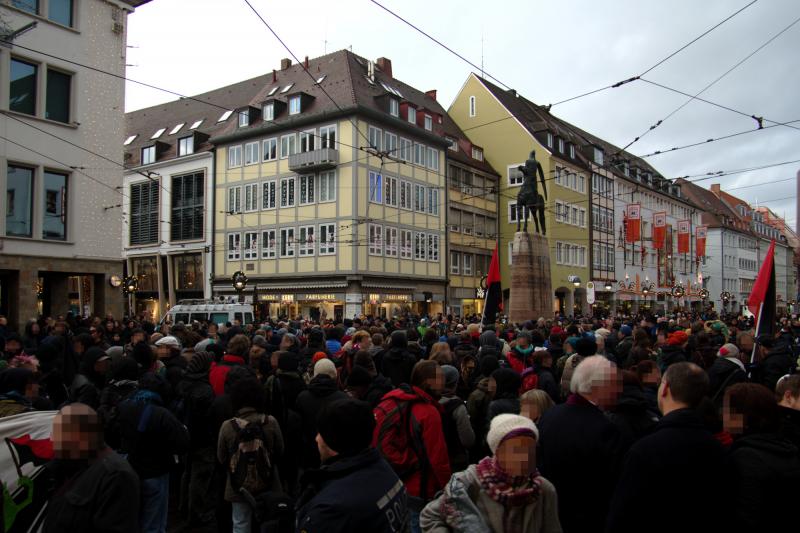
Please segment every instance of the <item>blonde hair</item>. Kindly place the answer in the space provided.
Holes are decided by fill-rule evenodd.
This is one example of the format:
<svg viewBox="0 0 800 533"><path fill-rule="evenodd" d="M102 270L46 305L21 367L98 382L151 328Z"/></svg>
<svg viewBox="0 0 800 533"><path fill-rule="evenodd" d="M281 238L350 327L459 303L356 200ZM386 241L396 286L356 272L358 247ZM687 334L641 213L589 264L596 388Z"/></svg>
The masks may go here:
<svg viewBox="0 0 800 533"><path fill-rule="evenodd" d="M550 395L543 390L537 389L533 389L527 391L521 395L520 402L523 404L529 403L534 405L538 408L540 416L546 411L555 405L555 403L550 396Z"/></svg>
<svg viewBox="0 0 800 533"><path fill-rule="evenodd" d="M438 342L432 345L430 354L428 358L430 360L436 361L439 365L446 364L452 364L452 355L450 351L449 344L446 342Z"/></svg>

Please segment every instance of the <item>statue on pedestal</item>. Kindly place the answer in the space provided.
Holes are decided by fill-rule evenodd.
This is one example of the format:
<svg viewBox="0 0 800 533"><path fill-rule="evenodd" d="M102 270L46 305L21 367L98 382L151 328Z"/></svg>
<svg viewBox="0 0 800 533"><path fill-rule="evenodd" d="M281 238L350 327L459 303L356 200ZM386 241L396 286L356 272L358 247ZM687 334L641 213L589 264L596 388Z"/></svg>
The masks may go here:
<svg viewBox="0 0 800 533"><path fill-rule="evenodd" d="M517 202L516 206L518 223L517 229L518 233L524 216L524 232L528 232L528 214L530 213L534 221L536 234L546 235L545 216L545 202L547 198L547 192L544 175L541 164L536 159L535 150L531 150L529 158L524 165L517 167L524 177L523 183L517 197ZM541 181L543 195L538 193L537 174Z"/></svg>

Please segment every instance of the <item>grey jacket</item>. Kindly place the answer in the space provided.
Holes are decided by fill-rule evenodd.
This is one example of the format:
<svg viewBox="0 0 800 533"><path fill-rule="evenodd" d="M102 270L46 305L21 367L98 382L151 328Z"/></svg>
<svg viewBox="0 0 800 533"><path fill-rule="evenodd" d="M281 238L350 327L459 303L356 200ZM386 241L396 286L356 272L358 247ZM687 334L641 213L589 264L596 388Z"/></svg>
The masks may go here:
<svg viewBox="0 0 800 533"><path fill-rule="evenodd" d="M523 507L505 507L492 499L482 490L475 465L470 465L465 471L454 474L440 495L424 508L420 516L420 523L423 533L448 533L452 532L465 533L563 533L559 520L556 490L550 482L543 478L540 495L536 501Z"/></svg>

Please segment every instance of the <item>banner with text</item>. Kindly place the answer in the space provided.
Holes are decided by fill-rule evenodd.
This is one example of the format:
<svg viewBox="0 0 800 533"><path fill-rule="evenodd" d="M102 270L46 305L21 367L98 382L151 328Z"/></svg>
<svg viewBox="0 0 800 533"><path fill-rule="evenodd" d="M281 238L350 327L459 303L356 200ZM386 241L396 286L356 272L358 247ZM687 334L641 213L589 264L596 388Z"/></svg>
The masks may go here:
<svg viewBox="0 0 800 533"><path fill-rule="evenodd" d="M690 247L690 220L679 220L678 223L678 253L683 254L689 253Z"/></svg>

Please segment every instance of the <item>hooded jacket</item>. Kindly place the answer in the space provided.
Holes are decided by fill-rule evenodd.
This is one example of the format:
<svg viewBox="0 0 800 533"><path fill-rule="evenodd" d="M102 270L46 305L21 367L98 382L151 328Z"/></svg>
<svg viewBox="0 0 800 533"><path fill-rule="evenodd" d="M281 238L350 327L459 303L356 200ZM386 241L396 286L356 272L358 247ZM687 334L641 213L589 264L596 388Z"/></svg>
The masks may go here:
<svg viewBox="0 0 800 533"><path fill-rule="evenodd" d="M392 333L390 340L390 347L384 352L380 358L380 367L377 369L396 387L403 383L410 383L411 375L417 360L408 349L408 342L405 332L401 331L396 331Z"/></svg>
<svg viewBox="0 0 800 533"><path fill-rule="evenodd" d="M302 419L303 443L302 465L306 467L318 467L320 458L316 442L317 428L316 418L326 404L339 399L346 399L347 395L338 389L336 382L329 375L321 374L314 377L308 385L307 389L302 391L298 396L296 402L296 410Z"/></svg>
<svg viewBox="0 0 800 533"><path fill-rule="evenodd" d="M106 381L106 377L97 373L94 368L95 363L101 358L107 355L104 351L96 347L91 347L83 354L79 372L75 377L69 389L69 397L71 402L77 402L86 404L96 410L100 404L100 392L105 385Z"/></svg>
<svg viewBox="0 0 800 533"><path fill-rule="evenodd" d="M767 356L759 363L754 381L762 384L767 387L770 391L774 391L778 380L784 375L791 373L795 365L795 359L789 347L782 344L778 344L768 352Z"/></svg>
<svg viewBox="0 0 800 533"><path fill-rule="evenodd" d="M225 354L221 363L213 363L209 374L209 381L216 396L221 396L224 392L224 387L227 374L233 366L245 366L245 359L239 355Z"/></svg>
<svg viewBox="0 0 800 533"><path fill-rule="evenodd" d="M746 382L747 378L743 363L736 358L722 357L718 357L707 371L709 378L709 398L712 398L718 406L722 405L725 389L735 384Z"/></svg>
<svg viewBox="0 0 800 533"><path fill-rule="evenodd" d="M496 416L507 413L516 414L520 414L520 409L519 390L522 384L522 379L520 375L512 369L506 368L501 368L492 373L492 377L496 383L496 391L493 399L489 404L487 411L485 424L487 432L492 419Z"/></svg>
<svg viewBox="0 0 800 533"><path fill-rule="evenodd" d="M616 424L620 431L623 441L631 444L650 433L655 426L659 419L656 413L651 412L649 403L642 387L635 384L625 384L616 405L608 414L609 418Z"/></svg>
<svg viewBox="0 0 800 533"><path fill-rule="evenodd" d="M191 437L191 449L196 450L213 447L215 443L214 423L210 414L210 410L215 398L215 394L208 380L209 372L201 370L196 372L186 373L177 387L177 393L183 406L183 418Z"/></svg>

